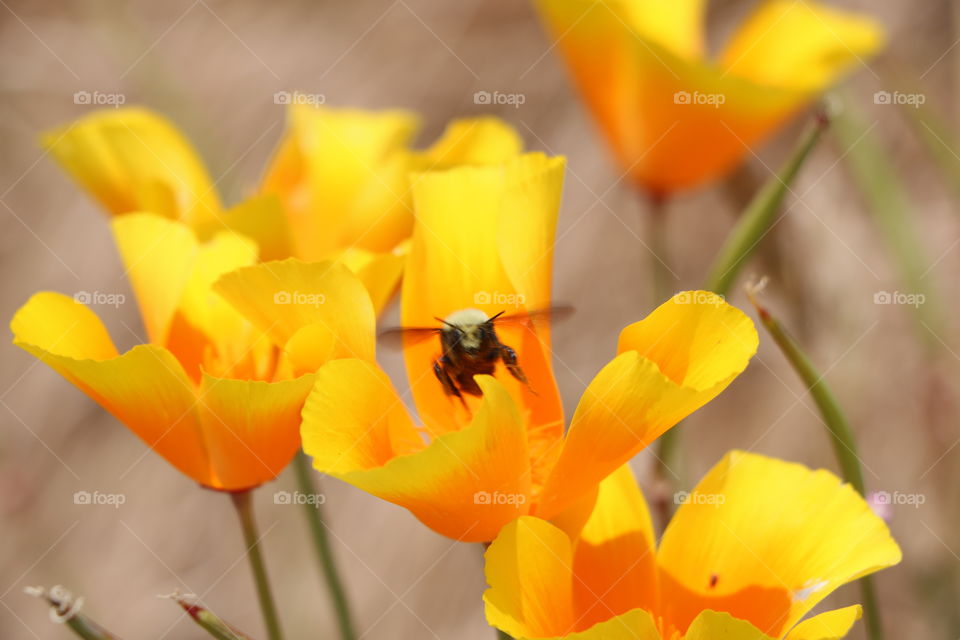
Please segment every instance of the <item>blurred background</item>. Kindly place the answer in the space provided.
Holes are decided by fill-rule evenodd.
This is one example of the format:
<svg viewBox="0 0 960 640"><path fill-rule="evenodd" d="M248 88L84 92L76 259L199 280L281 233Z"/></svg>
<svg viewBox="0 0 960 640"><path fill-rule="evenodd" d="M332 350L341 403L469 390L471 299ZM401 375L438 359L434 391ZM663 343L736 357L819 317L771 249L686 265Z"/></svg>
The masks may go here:
<svg viewBox="0 0 960 640"><path fill-rule="evenodd" d="M72 98L77 91L110 93L163 112L195 143L228 202L235 202L253 186L283 129L284 107L273 102L275 91L321 93L329 105L411 108L425 118L420 141L431 141L452 117L493 112L516 126L530 149L568 156L569 164L556 251L555 298L575 305L579 313L555 330L556 372L570 412L589 380L614 353L618 330L652 310L642 201L624 184L527 2L396 0L229 2L216 0L35 2L2 0L0 11L0 262L0 317L7 318L35 291L123 293L130 303L96 308L120 346L129 347L144 335L104 215L39 149L38 133L89 112ZM849 142L828 134L801 172L776 226L741 277L770 276L765 301L806 347L847 411L860 443L868 488L916 498L891 508L891 526L906 559L877 578L889 638L960 637L960 548L957 389L960 384L957 281L960 258L957 176L942 169L960 156L944 132L917 119L933 113L951 123L960 97L960 7L948 0L904 3L833 1L828 4L863 10L884 23L891 37L886 52L854 73L844 87L866 115L867 135ZM21 593L28 584L63 584L86 598L85 610L122 638L207 638L177 607L156 597L177 589L200 596L211 608L255 637L264 636L232 506L223 496L198 489L75 388L23 351L4 344L0 371L0 638L67 638L70 632L49 622L46 607ZM402 510L331 479L321 480L335 546L363 638L493 638L482 614L482 549L439 538ZM682 425L684 484L691 485L731 447L836 469L830 446L809 396L770 339L761 332L761 349L749 369L725 393ZM808 115L750 154L746 165L727 180L670 201L667 259L680 289L699 286L722 240L750 195L787 156ZM273 503L273 492L294 487L289 472L255 496L268 563L289 638L333 636L335 626L297 507ZM926 310L943 321L921 320L909 304L874 304L877 293L909 292L890 248L902 232L887 233L853 181L848 161L866 138L882 147L905 191L907 219L918 237ZM755 2L751 0L710 1L709 36L717 46ZM896 90L904 80L925 98L923 115L901 105L875 104L874 92ZM74 504L75 491L124 494L120 506ZM475 91L520 93L523 105L476 105ZM859 601L859 589L848 585L826 602L837 607ZM652 456L644 452L634 463L646 483ZM399 359L387 353L384 363L402 385ZM753 315L739 285L730 300Z"/></svg>

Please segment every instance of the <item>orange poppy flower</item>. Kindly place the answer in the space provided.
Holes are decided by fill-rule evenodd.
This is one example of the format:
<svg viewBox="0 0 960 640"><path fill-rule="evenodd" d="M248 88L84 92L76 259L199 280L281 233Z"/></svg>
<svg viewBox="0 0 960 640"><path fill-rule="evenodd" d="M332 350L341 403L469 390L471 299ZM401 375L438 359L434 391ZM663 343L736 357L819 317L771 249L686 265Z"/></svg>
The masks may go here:
<svg viewBox="0 0 960 640"><path fill-rule="evenodd" d="M549 328L535 322L505 322L496 326L500 341L514 349L529 384L520 382L498 365L494 375L476 375L482 397L464 396L467 408L446 393L434 374L434 364L441 354L437 338L407 342L405 356L413 397L423 427L416 426L386 375L368 360L344 359L324 364L304 409L301 433L305 452L312 456L315 468L404 507L438 533L464 541L491 541L505 524L526 513L551 519L669 428L717 395L745 368L757 345L757 334L749 318L711 293L686 291L622 332L617 356L603 368L585 390L566 434L561 402L552 373ZM401 315L405 326L440 327L436 319L466 308L489 317L501 311L523 313L549 306L554 234L565 161L531 153L512 160L502 167L461 167L419 176L413 184L416 223L405 270Z"/></svg>
<svg viewBox="0 0 960 640"><path fill-rule="evenodd" d="M720 177L741 162L743 157L841 76L883 47L884 34L880 26L866 17L835 10L815 1L763 0L715 60L707 56L704 29L706 0L535 0L547 29L561 52L577 86L594 115L624 174L651 192L662 195Z"/></svg>
<svg viewBox="0 0 960 640"><path fill-rule="evenodd" d="M339 260L353 270L367 287L379 313L397 288L403 266L402 247L412 227L408 172L456 165L500 163L522 151L522 141L514 130L494 117L452 121L443 136L424 152L411 149L408 144L419 124L412 113L397 111L373 112L302 105L290 106L287 131L263 178L260 194L225 210L212 179L189 141L166 119L146 109L128 108L97 111L43 136L43 144L66 171L113 215L147 211L188 224L203 241L226 228L255 239L261 261L295 257L306 261Z"/></svg>
<svg viewBox="0 0 960 640"><path fill-rule="evenodd" d="M132 213L114 219L111 225L150 340L121 354L93 310L69 296L51 292L36 293L15 315L11 323L15 344L36 356L94 399L182 473L209 488L235 491L249 488L272 479L287 465L300 446L299 431L301 407L313 383L312 372L327 359L344 356L373 358L374 310L362 283L344 267L332 263L306 264L293 260L256 265L257 247L249 238L223 231L202 245L187 225L153 214ZM244 301L247 291L269 290L276 305L285 307L285 321L262 331L236 310L241 309L255 317L257 311ZM290 289L278 289L280 279Z"/></svg>
<svg viewBox="0 0 960 640"><path fill-rule="evenodd" d="M580 640L715 640L722 637L731 640L833 640L845 636L861 613L857 605L802 619L839 586L899 562L902 554L886 526L858 493L830 472L734 450L712 469L691 494L678 494L681 504L657 546L646 503L627 465L601 483L598 492L583 502L589 516L584 525L564 530L539 518L523 517L506 526L486 552L486 574L489 587L484 597L488 622L516 638L564 638Z"/></svg>

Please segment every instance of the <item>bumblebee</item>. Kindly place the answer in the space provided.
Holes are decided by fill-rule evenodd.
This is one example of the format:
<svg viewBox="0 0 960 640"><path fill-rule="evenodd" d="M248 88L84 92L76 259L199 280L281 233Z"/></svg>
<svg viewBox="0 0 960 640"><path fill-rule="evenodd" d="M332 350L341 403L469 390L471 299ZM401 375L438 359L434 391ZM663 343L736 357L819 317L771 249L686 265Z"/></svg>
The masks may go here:
<svg viewBox="0 0 960 640"><path fill-rule="evenodd" d="M420 327L395 329L382 333L383 337L399 337L424 338L438 334L442 354L433 362L433 372L447 395L458 398L466 407L464 394L479 397L483 393L473 377L480 374L493 375L498 363L502 362L509 373L535 393L518 361L516 350L501 342L496 330L496 324L507 322L525 324L536 318L551 317L569 309L565 307L557 307L542 311L504 315L504 310L490 317L481 310L469 308L453 312L444 319L436 318L440 327Z"/></svg>

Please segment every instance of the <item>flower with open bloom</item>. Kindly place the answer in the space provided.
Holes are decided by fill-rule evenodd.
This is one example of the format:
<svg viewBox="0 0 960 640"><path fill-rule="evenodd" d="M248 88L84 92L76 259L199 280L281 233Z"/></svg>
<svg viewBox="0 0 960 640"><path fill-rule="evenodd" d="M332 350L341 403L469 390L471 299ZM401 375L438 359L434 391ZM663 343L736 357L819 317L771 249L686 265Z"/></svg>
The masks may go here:
<svg viewBox="0 0 960 640"><path fill-rule="evenodd" d="M132 213L115 218L111 223L119 251L138 302L149 341L120 354L97 315L79 300L53 292L36 293L15 315L11 323L15 344L38 357L99 403L177 469L204 486L225 490L243 490L273 479L298 452L301 407L313 383L313 373L328 357L373 357L374 310L364 286L346 267L332 263L306 264L293 259L257 265L257 248L251 239L232 232L219 232L202 244L188 225L154 214ZM237 310L256 314L243 301L249 288L270 290L274 303L285 308L284 321L262 330ZM288 290L270 289L280 276ZM266 268L274 277L250 280Z"/></svg>
<svg viewBox="0 0 960 640"><path fill-rule="evenodd" d="M547 29L562 53L580 92L595 116L625 175L652 193L662 195L716 178L731 170L747 153L849 70L882 47L884 31L871 19L829 8L816 1L763 0L714 61L707 56L704 29L706 0L536 0Z"/></svg>
<svg viewBox="0 0 960 640"><path fill-rule="evenodd" d="M170 122L149 110L134 108L99 111L45 135L42 142L69 174L115 216L145 210L188 224L203 241L226 228L255 239L261 261L295 257L306 261L339 260L355 272L367 287L379 312L398 286L403 264L402 247L412 228L409 173L462 164L498 164L522 152L522 142L514 130L494 117L452 121L443 136L425 151L414 150L408 145L419 124L415 115L402 111L373 112L296 104L289 107L288 128L266 172L257 195L227 210L222 204L216 186L193 147Z"/></svg>
<svg viewBox="0 0 960 640"><path fill-rule="evenodd" d="M681 505L656 546L647 506L627 465L608 477L585 503L590 516L578 526L570 522L563 529L539 518L523 517L506 526L486 552L486 612L489 623L516 638L564 638L580 640L714 640L721 638L732 640L833 640L844 636L861 614L858 604L803 619L814 607L839 586L899 562L902 555L883 521L874 514L861 496L832 473L753 454L733 451L714 467L691 494L679 494Z"/></svg>
<svg viewBox="0 0 960 640"><path fill-rule="evenodd" d="M514 350L528 383L522 383L498 364L493 375L476 375L480 396L465 394L463 403L447 393L433 371L441 352L437 338L407 341L404 356L421 427L415 424L385 373L367 359L334 360L321 367L303 413L302 440L317 469L408 509L434 531L461 541L490 541L508 521L531 513L547 519L557 516L662 433L716 396L744 369L757 348L757 333L748 317L709 292L681 293L621 333L618 354L587 386L566 434L561 402L551 368L549 325L523 320L525 312L549 306L554 237L564 170L564 160L531 152L500 167L460 167L421 176L414 181L413 194L416 223L405 269L401 314L404 326L440 327L436 319L467 308L491 318L497 312L518 313L521 320L496 324L499 340Z"/></svg>

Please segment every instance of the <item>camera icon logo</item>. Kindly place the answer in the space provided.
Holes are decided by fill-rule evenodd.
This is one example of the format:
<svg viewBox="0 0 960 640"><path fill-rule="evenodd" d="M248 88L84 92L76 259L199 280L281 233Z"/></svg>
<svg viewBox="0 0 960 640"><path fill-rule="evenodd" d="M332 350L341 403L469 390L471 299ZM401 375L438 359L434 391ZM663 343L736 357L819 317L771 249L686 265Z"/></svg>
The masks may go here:
<svg viewBox="0 0 960 640"><path fill-rule="evenodd" d="M485 291L481 291L474 294L474 303L480 305L484 305L489 304L493 301L490 292Z"/></svg>
<svg viewBox="0 0 960 640"><path fill-rule="evenodd" d="M691 95L689 92L680 90L674 93L673 98L675 104L691 104Z"/></svg>
<svg viewBox="0 0 960 640"><path fill-rule="evenodd" d="M491 494L486 491L479 491L474 494L474 503L478 505L487 505L491 504Z"/></svg>
<svg viewBox="0 0 960 640"><path fill-rule="evenodd" d="M92 504L92 496L90 492L82 490L76 491L73 495L73 500L74 504L81 505L88 505Z"/></svg>
<svg viewBox="0 0 960 640"><path fill-rule="evenodd" d="M280 305L287 305L291 304L292 298L291 293L287 291L279 291L274 294L274 303Z"/></svg>
<svg viewBox="0 0 960 640"><path fill-rule="evenodd" d="M885 291L879 291L874 294L873 298L874 304L887 305L892 303L892 293Z"/></svg>
<svg viewBox="0 0 960 640"><path fill-rule="evenodd" d="M474 93L474 103L481 105L487 105L492 103L492 96L490 92L481 90Z"/></svg>
<svg viewBox="0 0 960 640"><path fill-rule="evenodd" d="M292 504L292 494L287 491L278 491L274 493L273 500L274 504L285 505Z"/></svg>
<svg viewBox="0 0 960 640"><path fill-rule="evenodd" d="M90 92L85 90L81 90L73 94L73 100L74 104L83 105L88 105L92 103L92 96Z"/></svg>
<svg viewBox="0 0 960 640"><path fill-rule="evenodd" d="M892 103L892 95L889 91L881 90L874 93L874 103L880 105L887 105Z"/></svg>
<svg viewBox="0 0 960 640"><path fill-rule="evenodd" d="M282 105L288 105L292 103L292 96L290 92L286 91L279 91L274 93L273 100L275 104Z"/></svg>

